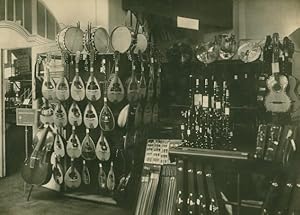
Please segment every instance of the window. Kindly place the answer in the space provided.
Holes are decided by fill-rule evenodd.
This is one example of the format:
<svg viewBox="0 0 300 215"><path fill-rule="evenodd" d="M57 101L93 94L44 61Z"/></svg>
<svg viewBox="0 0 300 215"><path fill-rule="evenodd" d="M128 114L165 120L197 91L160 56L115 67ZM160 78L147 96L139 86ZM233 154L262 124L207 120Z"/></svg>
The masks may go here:
<svg viewBox="0 0 300 215"><path fill-rule="evenodd" d="M52 14L48 11L47 12L47 37L48 39L55 40L55 20Z"/></svg>
<svg viewBox="0 0 300 215"><path fill-rule="evenodd" d="M14 21L14 1L12 0L8 0L6 1L7 3L7 20Z"/></svg>
<svg viewBox="0 0 300 215"><path fill-rule="evenodd" d="M32 4L31 6L32 2L31 0L24 0L24 5L25 21L24 19L25 24L24 26L26 30L30 33L32 33Z"/></svg>
<svg viewBox="0 0 300 215"><path fill-rule="evenodd" d="M4 20L5 18L5 0L0 0L0 20Z"/></svg>
<svg viewBox="0 0 300 215"><path fill-rule="evenodd" d="M21 25L23 25L24 22L23 17L23 0L15 0L15 4L16 16L16 22L20 24Z"/></svg>
<svg viewBox="0 0 300 215"><path fill-rule="evenodd" d="M39 1L37 4L37 30L39 35L43 37L47 36L45 34L45 14L46 16L45 12L45 8Z"/></svg>

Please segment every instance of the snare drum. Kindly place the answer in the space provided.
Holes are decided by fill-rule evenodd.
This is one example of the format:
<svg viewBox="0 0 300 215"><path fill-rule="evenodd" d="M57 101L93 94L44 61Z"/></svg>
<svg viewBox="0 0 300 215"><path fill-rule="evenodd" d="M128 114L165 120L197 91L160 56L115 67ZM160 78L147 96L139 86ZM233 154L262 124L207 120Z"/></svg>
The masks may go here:
<svg viewBox="0 0 300 215"><path fill-rule="evenodd" d="M67 27L58 33L56 37L56 41L58 45L59 48L63 51L74 54L78 51L82 52L81 51L83 50L83 39L82 41L83 36L83 32L80 28L72 26L68 27Z"/></svg>
<svg viewBox="0 0 300 215"><path fill-rule="evenodd" d="M109 49L109 36L105 28L101 27L95 27L91 29L91 37L89 42L88 34L88 30L85 31L83 39L83 43L86 50L90 51L90 46L89 48L90 44L94 50L99 53L107 53Z"/></svg>
<svg viewBox="0 0 300 215"><path fill-rule="evenodd" d="M132 46L134 39L134 31L129 28L125 26L119 26L114 29L111 34L110 37L111 46L114 51L117 51L121 53L124 53L129 50Z"/></svg>

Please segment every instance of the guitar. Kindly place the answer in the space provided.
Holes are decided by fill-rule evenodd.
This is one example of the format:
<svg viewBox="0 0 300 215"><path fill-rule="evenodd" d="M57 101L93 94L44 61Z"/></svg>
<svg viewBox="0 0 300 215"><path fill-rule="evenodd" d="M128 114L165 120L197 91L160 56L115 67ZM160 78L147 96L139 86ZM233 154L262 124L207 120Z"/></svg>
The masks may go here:
<svg viewBox="0 0 300 215"><path fill-rule="evenodd" d="M84 117L83 122L84 120L84 126L85 124L86 128L93 129L97 127L98 125L98 117L96 111L94 107L91 103L92 102L89 102L86 107L84 113Z"/></svg>
<svg viewBox="0 0 300 215"><path fill-rule="evenodd" d="M59 102L58 102L54 110L54 124L58 127L65 127L67 124L67 116L66 111L63 105Z"/></svg>
<svg viewBox="0 0 300 215"><path fill-rule="evenodd" d="M78 50L76 53L75 60L76 64L75 69L75 76L73 79L71 86L71 96L74 101L81 101L84 99L85 95L85 90L84 83L82 79L79 75L79 69L80 53Z"/></svg>
<svg viewBox="0 0 300 215"><path fill-rule="evenodd" d="M118 63L120 58L119 53L115 53L114 57L115 59L115 71L113 75L112 79L109 84L107 91L107 97L109 101L113 103L117 103L121 102L124 98L125 94L124 87L118 75L119 69Z"/></svg>
<svg viewBox="0 0 300 215"><path fill-rule="evenodd" d="M90 183L91 179L90 177L90 173L88 168L86 164L86 162L87 161L83 160L82 173L82 180L85 185L91 184Z"/></svg>
<svg viewBox="0 0 300 215"><path fill-rule="evenodd" d="M113 162L111 162L110 167L110 168L107 178L107 188L109 191L113 191L115 187L115 175L113 169Z"/></svg>
<svg viewBox="0 0 300 215"><path fill-rule="evenodd" d="M77 169L75 168L74 163L74 158L71 158L71 165L66 172L65 175L64 179L66 187L70 188L71 189L78 188L81 184L81 176Z"/></svg>
<svg viewBox="0 0 300 215"><path fill-rule="evenodd" d="M159 62L158 67L156 82L155 94L155 98L158 99L160 98L161 90L161 66Z"/></svg>
<svg viewBox="0 0 300 215"><path fill-rule="evenodd" d="M65 76L65 74L68 74L69 72L69 57L67 53L65 53L63 54L64 60L63 59L64 65L64 73L62 73L60 79L57 84L56 87L56 95L57 99L61 101L65 101L69 98L70 94L69 84Z"/></svg>
<svg viewBox="0 0 300 215"><path fill-rule="evenodd" d="M128 115L130 106L129 105L128 103L127 105L123 107L119 114L118 118L117 123L120 128L124 128L126 126L127 122Z"/></svg>
<svg viewBox="0 0 300 215"><path fill-rule="evenodd" d="M79 107L76 103L77 102L73 102L69 109L68 116L68 120L70 124L70 125L75 126L79 126L82 124L83 118L82 120L82 115L81 111Z"/></svg>
<svg viewBox="0 0 300 215"><path fill-rule="evenodd" d="M135 72L136 67L135 64L133 57L129 52L128 54L128 58L131 62L131 75L129 79L128 78L127 95L127 99L129 103L134 103L138 101L139 97L138 84Z"/></svg>
<svg viewBox="0 0 300 215"><path fill-rule="evenodd" d="M292 64L290 61L290 60L293 56L294 50L294 45L292 41L287 37L284 37L283 42L283 46L282 44L283 49L281 69L283 74L285 74L288 78L288 82L289 84L288 89L288 93L287 93L291 100L291 113L293 113L300 109L300 101L296 93L296 89L298 84L297 81L297 80L292 74Z"/></svg>
<svg viewBox="0 0 300 215"><path fill-rule="evenodd" d="M86 96L88 100L92 101L96 101L100 99L101 95L101 89L97 80L94 74L94 68L95 52L96 51L92 50L90 52L90 76L87 83L86 88Z"/></svg>
<svg viewBox="0 0 300 215"><path fill-rule="evenodd" d="M135 128L139 128L143 123L143 108L141 102L139 103L138 104L135 110L134 119L134 126Z"/></svg>
<svg viewBox="0 0 300 215"><path fill-rule="evenodd" d="M43 103L44 103L41 109L40 120L43 124L52 124L54 121L54 111L50 104L49 105L49 101L47 99L43 98Z"/></svg>
<svg viewBox="0 0 300 215"><path fill-rule="evenodd" d="M154 103L152 111L152 121L151 119L152 123L157 123L159 118L159 107L157 102L155 103Z"/></svg>
<svg viewBox="0 0 300 215"><path fill-rule="evenodd" d="M109 160L111 154L109 145L106 138L105 139L104 133L101 129L101 134L97 142L95 151L97 158L101 161L105 161Z"/></svg>
<svg viewBox="0 0 300 215"><path fill-rule="evenodd" d="M268 94L265 98L265 106L267 111L274 112L286 112L290 109L291 103L290 99L285 92L285 90L288 84L288 80L286 76L279 74L279 60L280 50L279 37L278 33L274 33L272 38L273 52L272 74L267 80L267 86L269 90Z"/></svg>
<svg viewBox="0 0 300 215"><path fill-rule="evenodd" d="M65 149L64 142L60 134L58 133L57 133L54 140L54 152L56 156L63 157L65 156Z"/></svg>
<svg viewBox="0 0 300 215"><path fill-rule="evenodd" d="M72 126L72 133L70 137L67 142L67 148L66 146L67 155L71 158L79 158L81 154L81 147L79 139L75 132L75 126Z"/></svg>
<svg viewBox="0 0 300 215"><path fill-rule="evenodd" d="M54 80L50 77L50 72L51 56L49 55L48 54L47 58L43 64L44 64L44 68L46 68L44 75L44 79L42 85L42 93L43 97L49 100L51 100L55 99L56 94L55 89L55 84Z"/></svg>
<svg viewBox="0 0 300 215"><path fill-rule="evenodd" d="M59 162L59 158L55 153L51 154L54 156L54 162L52 167L52 171L53 177L56 183L60 185L63 183L64 177L62 165Z"/></svg>
<svg viewBox="0 0 300 215"><path fill-rule="evenodd" d="M98 181L98 185L99 185L100 192L102 192L106 190L106 186L107 178L106 174L103 168L101 163L99 163Z"/></svg>
<svg viewBox="0 0 300 215"><path fill-rule="evenodd" d="M154 94L154 59L152 56L150 59L150 63L149 78L147 88L147 97L146 97L148 102L152 101Z"/></svg>
<svg viewBox="0 0 300 215"><path fill-rule="evenodd" d="M106 131L112 131L115 127L115 121L114 116L109 106L108 107L107 99L106 80L105 82L105 87L104 100L104 104L100 112L99 117L99 125L101 129L101 130ZM107 76L105 70L105 59L103 59L102 62L102 70L105 74L105 81Z"/></svg>
<svg viewBox="0 0 300 215"><path fill-rule="evenodd" d="M25 161L21 174L25 182L32 185L37 185L39 186L45 184L50 180L51 176L51 162L50 164L51 153L53 145L54 139L54 135L52 131L46 126L44 130L42 130L40 134L42 138L39 138L40 141L38 142L33 151L29 159Z"/></svg>
<svg viewBox="0 0 300 215"><path fill-rule="evenodd" d="M143 124L146 125L150 124L152 121L152 114L153 116L152 112L153 108L152 110L152 105L150 101L148 101L145 106L144 108L143 117Z"/></svg>
<svg viewBox="0 0 300 215"><path fill-rule="evenodd" d="M83 140L82 142L81 149L81 156L86 160L92 160L96 158L95 149L95 145L93 140L89 134L89 129L86 129L86 135Z"/></svg>

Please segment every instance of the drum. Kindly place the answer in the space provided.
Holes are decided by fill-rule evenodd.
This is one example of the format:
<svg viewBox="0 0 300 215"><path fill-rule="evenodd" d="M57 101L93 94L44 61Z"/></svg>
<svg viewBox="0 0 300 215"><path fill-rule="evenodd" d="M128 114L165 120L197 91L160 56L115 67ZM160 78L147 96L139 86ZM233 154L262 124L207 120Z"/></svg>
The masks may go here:
<svg viewBox="0 0 300 215"><path fill-rule="evenodd" d="M134 31L129 28L125 26L119 26L114 29L111 34L110 37L111 46L114 51L117 51L121 53L124 53L129 50L132 46L134 38Z"/></svg>
<svg viewBox="0 0 300 215"><path fill-rule="evenodd" d="M140 52L142 53L145 52L146 48L147 50L148 43L147 39L145 35L141 33L138 33L137 35L135 48L134 49L134 53L137 54Z"/></svg>
<svg viewBox="0 0 300 215"><path fill-rule="evenodd" d="M85 31L83 39L84 46L86 50L90 51L90 46L89 48L90 44L94 50L99 53L107 53L109 49L109 36L105 28L101 27L95 27L91 29L91 37L89 42L88 30Z"/></svg>
<svg viewBox="0 0 300 215"><path fill-rule="evenodd" d="M82 41L83 36L83 32L80 28L72 26L69 26L64 29L57 34L56 41L58 45L58 46L61 50L69 53L74 54L78 51L80 51L80 53L83 49L83 39Z"/></svg>

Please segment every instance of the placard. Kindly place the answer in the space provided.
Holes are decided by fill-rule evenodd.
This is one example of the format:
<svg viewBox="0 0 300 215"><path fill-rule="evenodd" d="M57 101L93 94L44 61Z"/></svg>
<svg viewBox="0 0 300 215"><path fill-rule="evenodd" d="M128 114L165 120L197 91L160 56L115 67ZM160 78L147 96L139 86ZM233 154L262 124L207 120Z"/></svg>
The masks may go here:
<svg viewBox="0 0 300 215"><path fill-rule="evenodd" d="M27 108L17 108L16 111L16 122L17 126L33 126L35 122L36 116L36 111L35 109Z"/></svg>

